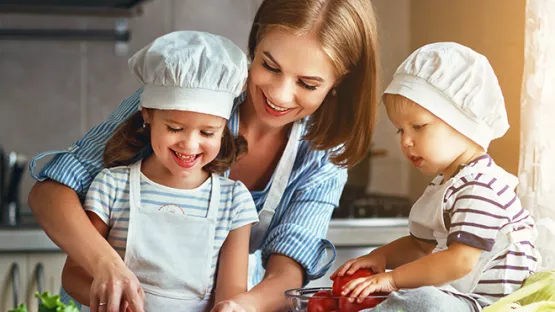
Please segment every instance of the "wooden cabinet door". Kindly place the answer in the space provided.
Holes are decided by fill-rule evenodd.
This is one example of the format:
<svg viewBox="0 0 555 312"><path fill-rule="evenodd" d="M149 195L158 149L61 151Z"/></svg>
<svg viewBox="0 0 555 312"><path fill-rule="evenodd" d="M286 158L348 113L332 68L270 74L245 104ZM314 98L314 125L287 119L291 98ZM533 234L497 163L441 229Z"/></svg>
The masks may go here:
<svg viewBox="0 0 555 312"><path fill-rule="evenodd" d="M26 255L22 253L21 254L15 253L17 254L0 254L0 311L7 311L10 309L14 308L14 299L17 300L17 304L25 303L25 296L27 289L25 281L27 280L27 272L28 272ZM14 297L14 290L18 293Z"/></svg>

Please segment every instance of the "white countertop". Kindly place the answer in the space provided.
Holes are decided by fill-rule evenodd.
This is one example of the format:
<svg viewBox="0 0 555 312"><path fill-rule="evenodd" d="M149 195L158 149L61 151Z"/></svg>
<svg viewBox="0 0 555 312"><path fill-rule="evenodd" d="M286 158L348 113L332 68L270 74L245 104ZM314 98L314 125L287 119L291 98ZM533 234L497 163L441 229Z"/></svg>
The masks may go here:
<svg viewBox="0 0 555 312"><path fill-rule="evenodd" d="M363 246L380 246L401 237L409 234L407 219L333 219L330 223L327 239L338 247ZM26 252L49 251L56 251L60 250L48 237L40 228L0 228L0 252Z"/></svg>

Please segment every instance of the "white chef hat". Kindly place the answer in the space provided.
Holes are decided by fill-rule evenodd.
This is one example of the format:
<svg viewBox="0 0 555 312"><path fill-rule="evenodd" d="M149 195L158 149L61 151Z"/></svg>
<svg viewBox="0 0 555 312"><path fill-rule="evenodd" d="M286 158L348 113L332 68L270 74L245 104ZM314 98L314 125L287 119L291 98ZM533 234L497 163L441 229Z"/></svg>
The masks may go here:
<svg viewBox="0 0 555 312"><path fill-rule="evenodd" d="M385 90L384 94L396 94L406 97L429 111L461 133L487 150L491 141L504 135L509 127L503 96L496 76L486 57L469 48L456 43L448 42L442 42L426 45L413 52L398 68L391 83Z"/></svg>
<svg viewBox="0 0 555 312"><path fill-rule="evenodd" d="M247 58L244 52L229 39L209 33L196 31L176 31L160 37L136 53L128 62L132 75L145 86L141 96L140 107L167 110L181 110L209 114L229 119L234 100L242 92L248 73Z"/></svg>

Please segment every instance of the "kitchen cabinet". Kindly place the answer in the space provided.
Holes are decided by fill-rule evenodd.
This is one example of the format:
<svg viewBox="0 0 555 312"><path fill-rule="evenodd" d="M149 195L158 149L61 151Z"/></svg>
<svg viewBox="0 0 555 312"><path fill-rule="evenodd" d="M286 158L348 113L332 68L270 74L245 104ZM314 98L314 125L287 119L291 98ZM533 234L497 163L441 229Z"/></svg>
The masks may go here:
<svg viewBox="0 0 555 312"><path fill-rule="evenodd" d="M29 311L38 311L38 301L33 294L38 291L48 291L51 293L58 293L61 285L61 272L67 256L61 252L37 252L27 253L23 252L21 253L0 253L0 311L7 311L14 307L14 299L17 299L18 303L26 303ZM17 289L17 298L14 297L14 289ZM14 277L16 281L14 286ZM14 267L16 268L14 273Z"/></svg>

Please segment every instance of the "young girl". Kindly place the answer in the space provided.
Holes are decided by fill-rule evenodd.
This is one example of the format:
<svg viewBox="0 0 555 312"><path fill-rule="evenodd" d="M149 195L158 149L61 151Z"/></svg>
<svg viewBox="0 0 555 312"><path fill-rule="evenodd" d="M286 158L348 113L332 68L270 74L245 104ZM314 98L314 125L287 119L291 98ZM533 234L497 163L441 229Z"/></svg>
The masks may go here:
<svg viewBox="0 0 555 312"><path fill-rule="evenodd" d="M412 208L409 218L410 235L376 249L367 255L348 261L333 274L332 278L354 273L358 268L370 268L378 274L349 282L343 289L343 294L352 297L363 297L373 292L391 292L401 289L412 289L392 293L388 299L374 309L378 311L476 311L519 288L523 280L538 266L538 258L533 245L535 234L534 221L522 207L514 191L519 180L498 166L486 152L491 140L503 136L509 127L501 90L493 70L485 57L468 48L455 43L436 43L419 48L399 67L391 83L385 91L384 100L389 118L398 130L402 150L408 161L424 174L437 176Z"/></svg>
<svg viewBox="0 0 555 312"><path fill-rule="evenodd" d="M248 190L242 182L235 182L217 175L227 170L239 154L245 151L246 143L243 138L234 139L226 125L235 98L241 91L247 78L247 59L243 52L229 40L209 33L181 31L162 36L135 54L129 61L133 75L144 84L140 109L121 126L107 144L103 158L107 167L97 175L87 194L84 206L90 219L97 229L119 253L127 265L140 281L145 297L145 311L205 311L211 300L220 301L247 291L247 266L250 226L258 220L255 206ZM62 276L63 286L71 296L84 304L106 309L107 302L101 298L99 302L89 301L89 295L92 279L77 263L68 258ZM137 161L132 159L147 145L152 147L153 154Z"/></svg>

